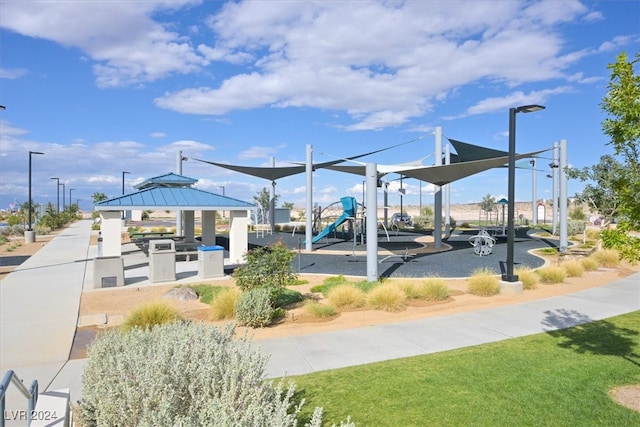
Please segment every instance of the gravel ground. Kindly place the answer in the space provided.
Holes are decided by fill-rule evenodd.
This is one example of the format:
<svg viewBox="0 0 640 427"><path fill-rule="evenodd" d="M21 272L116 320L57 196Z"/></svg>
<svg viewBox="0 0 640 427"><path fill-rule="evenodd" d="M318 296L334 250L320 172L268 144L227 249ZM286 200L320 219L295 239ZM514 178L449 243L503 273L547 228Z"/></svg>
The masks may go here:
<svg viewBox="0 0 640 427"><path fill-rule="evenodd" d="M379 235L378 273L380 277L423 277L428 276L451 277L467 277L480 268L487 268L499 275L506 260L507 242L506 238L498 238L491 254L486 256L475 255L468 238L477 234L477 230L455 230L449 239L443 239L443 243L450 245L452 249L442 252L428 253L418 253L405 259L402 256L387 258L390 253L401 255L421 247L415 240L425 235L411 232L390 233L391 242L387 242L387 236L383 233ZM309 254L300 252L293 262L294 268L301 273L326 274L338 274L367 277L366 256L366 244L354 244L353 240L327 238L314 245L314 252ZM514 260L516 267L521 264L534 268L541 267L545 261L527 252L532 249L547 247L556 247L556 241L530 236L527 228L519 228L516 232L516 238L514 244ZM280 232L258 238L253 232L249 237L250 246L262 246L281 241L294 250L304 249L304 235ZM432 247L434 243L428 243L427 248Z"/></svg>

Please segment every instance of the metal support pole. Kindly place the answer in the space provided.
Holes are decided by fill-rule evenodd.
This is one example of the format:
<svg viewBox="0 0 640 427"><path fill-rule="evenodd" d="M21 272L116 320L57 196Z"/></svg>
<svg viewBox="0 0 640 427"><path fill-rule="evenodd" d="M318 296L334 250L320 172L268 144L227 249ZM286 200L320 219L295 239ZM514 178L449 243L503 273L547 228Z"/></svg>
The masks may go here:
<svg viewBox="0 0 640 427"><path fill-rule="evenodd" d="M442 244L442 186L435 186L434 201L434 247L437 249L441 248ZM438 126L435 129L435 166L442 166L442 128Z"/></svg>
<svg viewBox="0 0 640 427"><path fill-rule="evenodd" d="M568 236L567 193L567 177L566 173L567 163L567 141L563 139L560 140L559 153L559 182L560 180L559 192L559 250L561 254L566 254L568 246Z"/></svg>
<svg viewBox="0 0 640 427"><path fill-rule="evenodd" d="M374 282L378 280L378 259L377 255L378 249L377 226L377 167L376 163L366 163L366 197L367 201L366 220L367 274L367 282Z"/></svg>
<svg viewBox="0 0 640 427"><path fill-rule="evenodd" d="M515 146L515 132L516 108L510 108L509 113L509 135L508 170L508 198L507 239L508 237L507 247L506 274L503 275L502 280L508 282L517 282L518 278L514 273L514 247L515 231L514 227L515 205Z"/></svg>
<svg viewBox="0 0 640 427"><path fill-rule="evenodd" d="M275 217L276 185L276 181L274 180L271 187L269 205L269 221L270 225L271 233L275 233ZM271 165L274 169L276 165L275 157L271 157Z"/></svg>
<svg viewBox="0 0 640 427"><path fill-rule="evenodd" d="M529 162L532 166L532 226L537 226L537 186L536 161L537 160L533 159Z"/></svg>
<svg viewBox="0 0 640 427"><path fill-rule="evenodd" d="M178 209L176 212L176 227L175 236L183 236L182 211ZM176 172L178 175L182 175L182 151L178 149L176 160Z"/></svg>
<svg viewBox="0 0 640 427"><path fill-rule="evenodd" d="M552 167L552 187L553 185L552 194L553 199L552 212L553 217L552 222L552 234L557 235L558 214L558 206L559 202L558 197L559 181L558 177L559 159L559 146L558 142L554 142L553 147L553 160Z"/></svg>
<svg viewBox="0 0 640 427"><path fill-rule="evenodd" d="M308 253L312 251L312 233L313 209L312 186L312 176L313 172L312 161L312 154L313 152L312 145L306 145L306 161L305 165L306 179L306 199L305 244L305 249Z"/></svg>
<svg viewBox="0 0 640 427"><path fill-rule="evenodd" d="M446 184L444 187L445 199L445 237L448 238L450 237L451 228L450 217L450 184ZM444 149L445 159L445 165L450 165L450 145L446 144Z"/></svg>

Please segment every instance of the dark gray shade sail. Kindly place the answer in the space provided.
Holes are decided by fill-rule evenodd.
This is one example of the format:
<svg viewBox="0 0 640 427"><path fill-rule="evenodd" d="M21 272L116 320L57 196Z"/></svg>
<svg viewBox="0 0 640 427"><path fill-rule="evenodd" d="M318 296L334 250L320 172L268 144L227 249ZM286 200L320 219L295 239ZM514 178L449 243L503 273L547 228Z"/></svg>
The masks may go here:
<svg viewBox="0 0 640 427"><path fill-rule="evenodd" d="M418 169L410 169L396 172L402 175L441 186L467 177L486 170L502 166L508 163L508 155L500 157L471 161L439 166L430 166ZM516 160L534 156L546 150L539 151L516 155Z"/></svg>
<svg viewBox="0 0 640 427"><path fill-rule="evenodd" d="M304 164L295 166L283 167L258 167L234 165L209 161L201 159L193 159L195 160L231 170L245 174L273 181L286 177L305 172L306 168ZM420 137L415 139L388 147L358 155L322 163L313 164L313 170L325 168L347 161L356 159L385 151L423 139L425 137Z"/></svg>

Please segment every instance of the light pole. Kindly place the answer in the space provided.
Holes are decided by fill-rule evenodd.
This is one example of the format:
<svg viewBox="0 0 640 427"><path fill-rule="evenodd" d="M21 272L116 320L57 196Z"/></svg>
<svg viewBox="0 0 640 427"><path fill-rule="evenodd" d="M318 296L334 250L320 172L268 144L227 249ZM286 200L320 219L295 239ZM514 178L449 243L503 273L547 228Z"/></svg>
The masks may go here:
<svg viewBox="0 0 640 427"><path fill-rule="evenodd" d="M506 273L502 275L502 280L506 282L518 282L518 276L514 274L514 249L515 231L514 227L515 205L515 169L516 147L516 140L515 136L516 128L516 114L521 112L526 113L538 111L546 107L539 105L525 105L509 109L509 145L508 168L508 232L506 269Z"/></svg>
<svg viewBox="0 0 640 427"><path fill-rule="evenodd" d="M129 174L132 172L124 171L122 173L122 195L126 194L125 193L125 174Z"/></svg>
<svg viewBox="0 0 640 427"><path fill-rule="evenodd" d="M72 201L72 191L76 189L70 188L69 191L69 206L71 211Z"/></svg>
<svg viewBox="0 0 640 427"><path fill-rule="evenodd" d="M57 213L60 213L60 199L59 186L60 188L59 178L57 177L52 177L51 180L56 180L57 182L57 203L56 205Z"/></svg>
<svg viewBox="0 0 640 427"><path fill-rule="evenodd" d="M35 233L32 229L32 155L44 155L44 153L42 152L29 151L28 189L28 228L25 232L25 243L31 243L35 242Z"/></svg>
<svg viewBox="0 0 640 427"><path fill-rule="evenodd" d="M62 211L64 211L66 206L65 199L65 183L63 183L59 184L63 187L62 196L63 203L62 204Z"/></svg>
<svg viewBox="0 0 640 427"><path fill-rule="evenodd" d="M225 186L220 186L221 190L222 188L222 194L224 198L225 196ZM223 209L222 214L222 218L225 218L225 212Z"/></svg>

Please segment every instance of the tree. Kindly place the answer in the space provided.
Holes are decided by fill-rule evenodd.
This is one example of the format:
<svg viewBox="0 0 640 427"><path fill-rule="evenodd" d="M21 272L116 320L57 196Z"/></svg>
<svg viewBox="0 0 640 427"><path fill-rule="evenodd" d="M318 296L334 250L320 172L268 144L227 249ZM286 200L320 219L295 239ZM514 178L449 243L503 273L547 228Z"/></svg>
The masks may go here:
<svg viewBox="0 0 640 427"><path fill-rule="evenodd" d="M482 200L479 205L480 209L486 212L490 212L494 210L496 204L495 197L494 197L489 194L487 194Z"/></svg>
<svg viewBox="0 0 640 427"><path fill-rule="evenodd" d="M254 201L264 210L262 211L268 212L270 207L270 201L271 197L269 192L266 187L263 187L261 191L257 193L254 197ZM277 201L279 198L278 194L274 196L274 206L277 205Z"/></svg>
<svg viewBox="0 0 640 427"><path fill-rule="evenodd" d="M622 173L623 166L611 155L602 155L598 164L580 169L567 169L568 178L577 179L581 181L590 183L586 185L581 193L576 194L577 201L588 204L590 212L602 214L606 222L610 222L617 216L620 204L618 190L618 182Z"/></svg>
<svg viewBox="0 0 640 427"><path fill-rule="evenodd" d="M106 195L106 194L99 192L95 192L92 196L92 197L94 204L104 200L107 200L108 198Z"/></svg>
<svg viewBox="0 0 640 427"><path fill-rule="evenodd" d="M293 210L294 208L294 203L292 202L283 202L282 204L282 208Z"/></svg>
<svg viewBox="0 0 640 427"><path fill-rule="evenodd" d="M616 57L616 62L608 65L611 75L607 93L601 104L603 111L609 115L602 123L602 131L611 139L608 144L613 146L615 154L622 157L622 167L616 171L617 178L614 184L617 197L619 201L619 211L623 220L629 226L636 229L640 228L640 175L640 75L634 72L634 65L640 62L640 52L636 53L634 61L628 61L625 51Z"/></svg>

